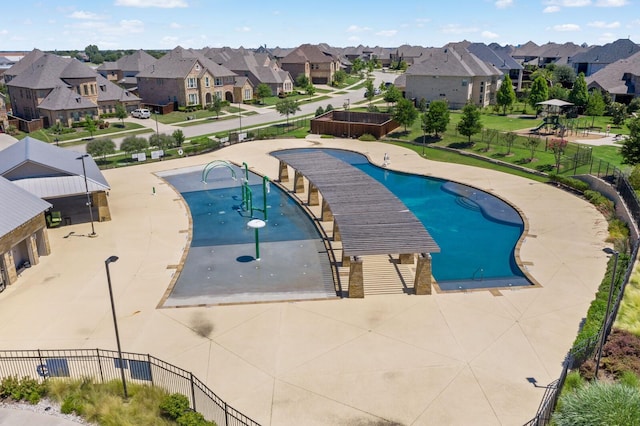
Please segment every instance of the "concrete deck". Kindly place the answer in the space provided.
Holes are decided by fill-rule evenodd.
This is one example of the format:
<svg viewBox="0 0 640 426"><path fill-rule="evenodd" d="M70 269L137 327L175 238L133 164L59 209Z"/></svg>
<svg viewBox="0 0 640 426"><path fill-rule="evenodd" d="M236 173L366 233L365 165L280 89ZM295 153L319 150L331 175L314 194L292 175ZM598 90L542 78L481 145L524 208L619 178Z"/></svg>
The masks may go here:
<svg viewBox="0 0 640 426"><path fill-rule="evenodd" d="M257 141L235 145L208 155L105 171L105 175L112 188L109 199L113 221L96 224L97 239L77 236L91 232L88 222L49 230L52 254L23 273L19 281L0 295L0 340L2 349L116 348L103 260L114 254L121 258L110 266L123 351L148 353L193 372L229 404L264 425L342 425L365 424L442 425L521 425L534 415L544 390L530 385L528 376L545 385L559 377L561 364L603 276L607 259L602 250L607 233L607 221L589 203L551 186L487 170L425 160L413 152L386 144L334 139ZM530 229L519 255L541 287L493 292L485 291L418 296L399 294L352 299L165 309L156 309L188 244L189 217L181 198L152 172L207 163L215 159L246 162L260 172L277 177L278 160L266 154L272 150L313 145L359 150L381 165L385 151L392 158L389 168L453 179L491 192L511 202L524 212Z"/></svg>

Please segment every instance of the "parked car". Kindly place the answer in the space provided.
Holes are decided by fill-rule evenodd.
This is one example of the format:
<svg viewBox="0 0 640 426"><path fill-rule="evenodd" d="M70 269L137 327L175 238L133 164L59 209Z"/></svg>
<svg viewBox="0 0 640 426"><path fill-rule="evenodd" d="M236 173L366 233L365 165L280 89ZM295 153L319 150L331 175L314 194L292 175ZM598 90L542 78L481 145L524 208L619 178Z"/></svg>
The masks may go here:
<svg viewBox="0 0 640 426"><path fill-rule="evenodd" d="M131 113L132 117L137 118L146 119L150 118L150 112L148 109L144 109L138 108L140 109L136 109Z"/></svg>

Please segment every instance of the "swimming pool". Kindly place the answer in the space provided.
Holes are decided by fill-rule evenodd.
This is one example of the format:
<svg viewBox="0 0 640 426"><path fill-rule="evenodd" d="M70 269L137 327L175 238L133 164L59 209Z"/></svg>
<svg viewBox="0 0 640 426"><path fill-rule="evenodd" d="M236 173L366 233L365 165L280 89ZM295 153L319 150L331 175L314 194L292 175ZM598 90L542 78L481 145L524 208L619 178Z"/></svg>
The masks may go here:
<svg viewBox="0 0 640 426"><path fill-rule="evenodd" d="M531 285L517 265L515 259L515 247L524 229L522 218L513 207L497 197L478 189L446 180L392 171L372 165L364 155L350 151L318 148L356 167L383 184L407 206L424 225L440 247L442 252L432 254L432 273L441 289L448 290L500 287L525 286ZM292 150L299 152L313 148Z"/></svg>

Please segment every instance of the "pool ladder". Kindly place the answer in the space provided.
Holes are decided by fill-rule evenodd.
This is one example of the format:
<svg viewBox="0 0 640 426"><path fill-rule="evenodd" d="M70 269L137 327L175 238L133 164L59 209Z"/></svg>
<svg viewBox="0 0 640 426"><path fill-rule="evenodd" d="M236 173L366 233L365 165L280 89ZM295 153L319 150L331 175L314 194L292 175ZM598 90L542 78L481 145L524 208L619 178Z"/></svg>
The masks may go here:
<svg viewBox="0 0 640 426"><path fill-rule="evenodd" d="M484 269L481 267L480 267L473 273L472 277L472 281L482 281L484 278ZM479 273L480 277L478 279L477 276Z"/></svg>

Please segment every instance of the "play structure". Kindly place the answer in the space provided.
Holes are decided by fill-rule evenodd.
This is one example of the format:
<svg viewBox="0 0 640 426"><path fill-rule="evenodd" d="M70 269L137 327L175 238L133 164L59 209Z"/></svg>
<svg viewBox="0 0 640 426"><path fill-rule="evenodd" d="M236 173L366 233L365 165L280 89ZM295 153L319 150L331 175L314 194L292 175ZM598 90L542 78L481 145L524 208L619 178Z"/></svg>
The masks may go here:
<svg viewBox="0 0 640 426"><path fill-rule="evenodd" d="M573 104L559 99L552 99L535 104L540 106L543 108L545 115L541 124L530 131L533 133L540 134L544 128L546 134L553 133L563 137L566 132L566 128L560 121L560 116L564 111L564 109L573 106Z"/></svg>
<svg viewBox="0 0 640 426"><path fill-rule="evenodd" d="M546 133L550 133L549 129L554 133L564 134L565 129L564 125L560 123L560 117L557 115L550 115L552 116L547 116L543 118L543 122L538 126L531 130L532 133L540 134L542 129L544 129Z"/></svg>

